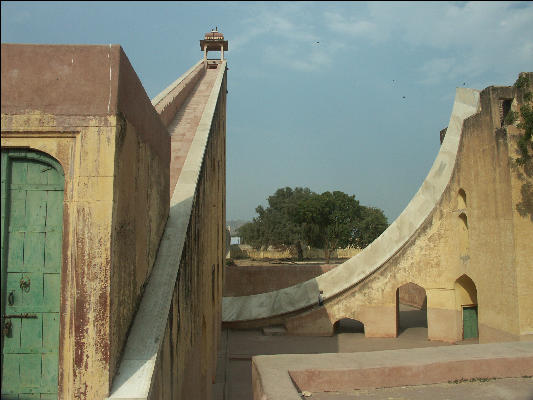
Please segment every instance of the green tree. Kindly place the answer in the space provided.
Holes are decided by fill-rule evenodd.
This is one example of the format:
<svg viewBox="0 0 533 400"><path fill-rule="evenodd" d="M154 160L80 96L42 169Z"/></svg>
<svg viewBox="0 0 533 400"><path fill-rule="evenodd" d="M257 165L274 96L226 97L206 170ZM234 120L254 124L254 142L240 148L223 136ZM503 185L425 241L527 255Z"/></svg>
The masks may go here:
<svg viewBox="0 0 533 400"><path fill-rule="evenodd" d="M520 112L523 121L518 124L518 128L523 129L523 133L519 135L518 141L517 143L520 156L515 160L518 165L525 165L528 161L532 159L533 149L533 108L528 105L522 105L520 108Z"/></svg>
<svg viewBox="0 0 533 400"><path fill-rule="evenodd" d="M522 99L520 109L521 122L517 126L522 132L518 137L518 144L519 157L514 161L520 166L525 166L533 157L533 109L530 103L532 98L530 82L528 74L522 72L514 85L519 91L521 94ZM506 124L514 123L517 118L518 120L518 113L509 110L507 116L510 120L510 122L506 121Z"/></svg>
<svg viewBox="0 0 533 400"><path fill-rule="evenodd" d="M239 234L244 242L257 248L270 245L281 246L292 246L297 249L301 259L301 243L315 247L323 248L328 261L333 250L350 246L364 248L381 234L388 226L387 220L382 211L373 207L367 207L359 204L354 195L348 195L340 191L326 192L319 194L313 192L306 188L298 188L292 189L287 187L282 189L278 189L275 194L268 198L268 207L257 206L256 211L258 216L251 222L239 228Z"/></svg>
<svg viewBox="0 0 533 400"><path fill-rule="evenodd" d="M256 248L273 245L278 247L287 246L293 246L300 259L302 257L301 242L303 237L302 226L296 223L288 216L294 212L300 201L310 196L312 192L307 188L303 188L297 187L294 189L288 187L277 189L274 195L268 197L268 207L258 206L256 209L258 216L251 222L240 227L238 231L244 243L249 244Z"/></svg>
<svg viewBox="0 0 533 400"><path fill-rule="evenodd" d="M383 233L388 226L387 219L382 210L378 208L362 206L361 214L361 218L357 226L355 234L356 239L355 244L358 248L363 248L367 246Z"/></svg>
<svg viewBox="0 0 533 400"><path fill-rule="evenodd" d="M313 193L310 197L301 201L295 211L291 216L294 221L301 224L303 228L304 237L308 243L315 247L323 248L328 262L330 261L331 251L341 247L357 246L360 226L363 219L364 209L354 197L339 191L321 193L319 194Z"/></svg>

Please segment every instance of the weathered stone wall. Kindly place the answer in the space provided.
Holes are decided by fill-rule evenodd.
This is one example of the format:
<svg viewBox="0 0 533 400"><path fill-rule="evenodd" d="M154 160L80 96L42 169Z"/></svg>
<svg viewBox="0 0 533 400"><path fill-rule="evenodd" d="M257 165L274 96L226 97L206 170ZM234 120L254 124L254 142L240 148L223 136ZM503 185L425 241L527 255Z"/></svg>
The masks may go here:
<svg viewBox="0 0 533 400"><path fill-rule="evenodd" d="M70 118L31 111L25 114L2 114L2 148L21 147L44 152L59 161L65 172L60 312L59 378L59 399L77 398L84 399L96 395L103 397L106 393L110 380L108 365L109 359L109 296L110 252L113 181L104 177L113 176L114 163L115 117ZM100 154L96 161L94 153Z"/></svg>
<svg viewBox="0 0 533 400"><path fill-rule="evenodd" d="M212 399L211 388L215 378L217 350L221 321L221 305L225 252L225 161L226 79L224 75L213 119L196 189L184 247L165 332L165 336L156 367L156 379L149 399L196 398L194 399Z"/></svg>
<svg viewBox="0 0 533 400"><path fill-rule="evenodd" d="M466 196L465 210L454 215L456 224L461 227L466 227L463 241L468 244L458 244L458 248L463 250L456 268L458 279L463 273L471 278L477 289L480 341L515 340L519 337L517 288L513 226L513 213L511 171L512 166L508 148L511 144L501 128L499 105L502 98L514 98L513 88L499 87L489 87L481 93L481 112L466 121L463 131L461 151L456 168L456 178L453 182L452 200L460 201L459 191L463 190ZM461 328L461 304L456 304L457 324ZM464 213L462 221L459 213Z"/></svg>
<svg viewBox="0 0 533 400"><path fill-rule="evenodd" d="M59 399L100 399L107 396L117 362L145 280L149 272L168 213L169 141L166 131L120 46L20 45L2 45L2 147L23 147L44 152L58 160L65 173L60 313L59 374Z"/></svg>

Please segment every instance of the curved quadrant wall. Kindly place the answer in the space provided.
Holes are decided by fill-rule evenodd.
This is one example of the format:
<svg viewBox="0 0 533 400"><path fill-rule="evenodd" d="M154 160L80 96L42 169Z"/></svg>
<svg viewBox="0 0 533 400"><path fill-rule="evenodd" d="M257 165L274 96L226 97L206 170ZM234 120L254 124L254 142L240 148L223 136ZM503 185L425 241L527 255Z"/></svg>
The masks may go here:
<svg viewBox="0 0 533 400"><path fill-rule="evenodd" d="M475 90L458 88L446 136L431 170L417 193L402 213L383 234L359 254L336 268L316 278L282 290L252 296L228 297L223 298L223 320L227 322L265 319L307 308L316 304L319 293L322 289L324 299L332 298L360 282L375 271L392 256L409 240L435 207L449 182L454 167L461 134L462 125L464 120L479 110L479 92Z"/></svg>

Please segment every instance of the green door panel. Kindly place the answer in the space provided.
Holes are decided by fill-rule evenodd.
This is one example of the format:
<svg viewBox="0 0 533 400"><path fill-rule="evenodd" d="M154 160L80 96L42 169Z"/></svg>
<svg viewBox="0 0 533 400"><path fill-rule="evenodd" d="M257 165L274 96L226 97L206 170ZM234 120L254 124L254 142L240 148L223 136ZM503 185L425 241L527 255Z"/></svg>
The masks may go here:
<svg viewBox="0 0 533 400"><path fill-rule="evenodd" d="M58 363L58 353L51 353L49 354L43 354L42 359L42 368L41 387L43 392L53 393L57 392L58 375L58 371L57 367Z"/></svg>
<svg viewBox="0 0 533 400"><path fill-rule="evenodd" d="M6 352L6 353L2 355L3 361L2 366L2 399L7 398L6 394L12 394L17 393L18 389L20 386L20 376L19 372L20 368L20 356L17 354L10 354ZM7 365L10 368L6 368Z"/></svg>
<svg viewBox="0 0 533 400"><path fill-rule="evenodd" d="M45 257L44 272L53 273L59 273L61 269L61 253L56 250L61 247L62 243L62 231L56 231L48 230L46 234L45 240L44 259Z"/></svg>
<svg viewBox="0 0 533 400"><path fill-rule="evenodd" d="M35 399L46 400L57 399L58 381L59 325L63 216L63 199L64 177L61 167L55 160L41 153L24 150L2 150L2 193L1 202L2 210L1 303L2 315L12 315L31 314L32 318L2 318L2 328L7 321L11 324L8 334L2 336L2 399Z"/></svg>
<svg viewBox="0 0 533 400"><path fill-rule="evenodd" d="M54 353L57 351L57 339L56 334L59 330L59 315L56 313L42 313L42 353ZM49 357L49 354L45 355Z"/></svg>
<svg viewBox="0 0 533 400"><path fill-rule="evenodd" d="M479 337L478 336L478 328L477 309L477 305L472 307L463 307L463 339L475 338Z"/></svg>
<svg viewBox="0 0 533 400"><path fill-rule="evenodd" d="M28 227L28 231L25 233L24 244L24 258L23 263L25 272L42 271L44 266L44 247L45 237L44 226L42 227Z"/></svg>
<svg viewBox="0 0 533 400"><path fill-rule="evenodd" d="M37 318L20 319L21 321L20 348L20 353L23 353L25 356L31 354L41 354L42 344L42 314L36 312Z"/></svg>
<svg viewBox="0 0 533 400"><path fill-rule="evenodd" d="M12 272L24 271L23 264L23 254L25 234L24 232L8 232L8 236L5 240L8 244L8 265L10 266L9 271Z"/></svg>

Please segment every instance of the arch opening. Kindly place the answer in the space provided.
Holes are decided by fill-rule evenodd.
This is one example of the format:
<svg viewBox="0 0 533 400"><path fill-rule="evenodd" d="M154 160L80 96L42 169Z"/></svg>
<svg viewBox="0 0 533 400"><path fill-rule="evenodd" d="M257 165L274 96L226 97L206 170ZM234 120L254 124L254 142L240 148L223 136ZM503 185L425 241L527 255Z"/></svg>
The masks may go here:
<svg viewBox="0 0 533 400"><path fill-rule="evenodd" d="M414 283L410 282L397 288L396 293L396 306L397 328L397 335L404 333L407 329L417 328L417 330L423 329L427 330L427 296L424 288Z"/></svg>
<svg viewBox="0 0 533 400"><path fill-rule="evenodd" d="M460 327L461 331L460 337L464 340L467 339L475 339L479 337L478 326L478 313L477 290L476 286L472 279L465 274L456 280L454 285L456 302L456 308L460 315L461 321Z"/></svg>
<svg viewBox="0 0 533 400"><path fill-rule="evenodd" d="M334 334L345 333L360 333L364 334L364 324L360 321L354 319L348 318L344 318L335 322L334 327L333 325L334 330Z"/></svg>

